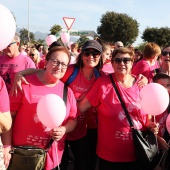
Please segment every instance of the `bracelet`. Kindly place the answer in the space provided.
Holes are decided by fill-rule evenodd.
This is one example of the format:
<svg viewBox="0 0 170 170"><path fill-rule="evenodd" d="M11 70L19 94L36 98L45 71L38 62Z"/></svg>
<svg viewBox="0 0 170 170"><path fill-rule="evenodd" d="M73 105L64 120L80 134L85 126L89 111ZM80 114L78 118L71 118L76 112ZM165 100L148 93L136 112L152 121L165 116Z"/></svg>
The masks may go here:
<svg viewBox="0 0 170 170"><path fill-rule="evenodd" d="M11 147L11 145L3 145L4 149L5 148Z"/></svg>

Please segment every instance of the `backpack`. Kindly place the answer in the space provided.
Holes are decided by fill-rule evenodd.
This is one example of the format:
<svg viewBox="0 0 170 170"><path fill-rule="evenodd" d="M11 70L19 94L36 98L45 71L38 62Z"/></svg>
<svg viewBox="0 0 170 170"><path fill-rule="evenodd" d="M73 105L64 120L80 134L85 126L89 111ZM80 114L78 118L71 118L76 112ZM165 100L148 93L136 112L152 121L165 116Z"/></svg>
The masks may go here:
<svg viewBox="0 0 170 170"><path fill-rule="evenodd" d="M72 73L65 83L67 86L71 84L74 80L76 77L79 71L79 68L75 65L74 64L74 69ZM95 68L94 71L95 78L98 78L100 75L99 71Z"/></svg>

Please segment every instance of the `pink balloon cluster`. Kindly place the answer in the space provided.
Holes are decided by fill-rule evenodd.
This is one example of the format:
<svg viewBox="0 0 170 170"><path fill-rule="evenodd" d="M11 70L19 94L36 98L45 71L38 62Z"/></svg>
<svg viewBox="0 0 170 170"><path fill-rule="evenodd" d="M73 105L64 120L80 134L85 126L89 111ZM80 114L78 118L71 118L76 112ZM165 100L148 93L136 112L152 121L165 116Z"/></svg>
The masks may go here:
<svg viewBox="0 0 170 170"><path fill-rule="evenodd" d="M16 25L15 20L12 13L4 6L0 4L0 51L6 48L12 41L14 37L16 30Z"/></svg>
<svg viewBox="0 0 170 170"><path fill-rule="evenodd" d="M149 83L141 89L140 95L141 101L140 99L141 106L143 110L146 114L149 114L154 116L158 115L162 113L167 109L169 102L169 95L166 89L161 85L157 83Z"/></svg>
<svg viewBox="0 0 170 170"><path fill-rule="evenodd" d="M61 97L57 96L59 95L52 94L48 94L44 96L39 100L39 101L37 105L37 113L38 117L42 124L46 126L46 127L51 129L60 126L64 120L66 116L66 109L65 104Z"/></svg>
<svg viewBox="0 0 170 170"><path fill-rule="evenodd" d="M49 47L54 41L58 41L57 40L56 36L52 35L48 35L46 39L46 43Z"/></svg>

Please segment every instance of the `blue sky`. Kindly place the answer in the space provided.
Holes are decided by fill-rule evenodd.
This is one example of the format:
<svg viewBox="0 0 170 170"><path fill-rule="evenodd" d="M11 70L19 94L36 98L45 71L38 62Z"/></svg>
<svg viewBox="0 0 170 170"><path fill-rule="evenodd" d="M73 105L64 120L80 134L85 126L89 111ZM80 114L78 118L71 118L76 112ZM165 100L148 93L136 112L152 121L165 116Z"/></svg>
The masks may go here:
<svg viewBox="0 0 170 170"><path fill-rule="evenodd" d="M124 13L128 15L134 19L139 23L139 29L140 33L134 45L137 45L142 42L141 35L147 27L170 27L170 0L161 0L163 1L155 0L104 0L68 0L35 0L0 0L0 4L4 5L13 13L16 18L17 28L24 28L28 29L28 1L29 1L29 27L31 32L39 31L45 33L49 33L50 28L55 24L59 25L63 28L67 28L63 20L63 17L68 17L75 18L75 21L72 27L73 30L91 30L96 32L97 28L100 24L100 20L103 14L104 14L108 11L113 11L119 13Z"/></svg>

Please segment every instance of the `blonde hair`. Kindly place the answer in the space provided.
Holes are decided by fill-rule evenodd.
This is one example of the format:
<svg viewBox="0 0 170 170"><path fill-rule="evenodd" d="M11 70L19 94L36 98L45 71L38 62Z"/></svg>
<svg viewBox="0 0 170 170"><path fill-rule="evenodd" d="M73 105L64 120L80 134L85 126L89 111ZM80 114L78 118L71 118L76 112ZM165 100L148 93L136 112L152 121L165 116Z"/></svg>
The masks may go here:
<svg viewBox="0 0 170 170"><path fill-rule="evenodd" d="M35 65L37 65L40 61L41 60L40 55L37 49L35 48L31 48L30 50L30 54L29 54L31 59L34 61ZM34 54L34 55L33 56L33 54Z"/></svg>

